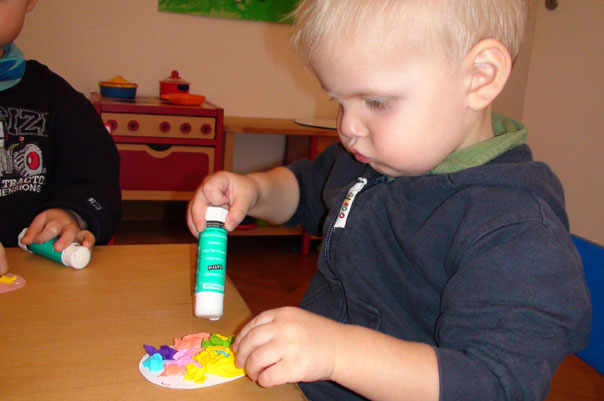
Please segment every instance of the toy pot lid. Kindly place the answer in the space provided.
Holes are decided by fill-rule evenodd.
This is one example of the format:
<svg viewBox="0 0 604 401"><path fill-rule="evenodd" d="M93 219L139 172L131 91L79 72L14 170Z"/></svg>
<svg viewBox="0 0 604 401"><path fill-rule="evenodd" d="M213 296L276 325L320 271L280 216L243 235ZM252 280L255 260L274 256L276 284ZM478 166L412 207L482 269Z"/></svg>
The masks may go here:
<svg viewBox="0 0 604 401"><path fill-rule="evenodd" d="M159 82L164 83L172 83L183 84L187 85L190 83L179 76L179 72L176 70L172 70L170 77Z"/></svg>
<svg viewBox="0 0 604 401"><path fill-rule="evenodd" d="M107 81L101 81L99 82L99 86L107 87L120 88L137 88L138 84L129 82L121 76L119 75L118 75L113 78Z"/></svg>

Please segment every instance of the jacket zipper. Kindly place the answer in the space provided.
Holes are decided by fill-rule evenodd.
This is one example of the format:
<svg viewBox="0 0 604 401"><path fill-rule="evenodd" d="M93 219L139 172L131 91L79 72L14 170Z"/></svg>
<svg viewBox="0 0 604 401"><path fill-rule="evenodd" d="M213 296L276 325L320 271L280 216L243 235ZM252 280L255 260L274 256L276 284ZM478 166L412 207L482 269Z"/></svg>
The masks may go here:
<svg viewBox="0 0 604 401"><path fill-rule="evenodd" d="M332 235L336 225L341 228L345 228L346 221L354 200L359 192L364 188L368 181L365 177L358 177L356 182L349 190L344 201L343 201L339 211L331 221L327 234L323 242L324 254L328 266L331 266L330 248Z"/></svg>

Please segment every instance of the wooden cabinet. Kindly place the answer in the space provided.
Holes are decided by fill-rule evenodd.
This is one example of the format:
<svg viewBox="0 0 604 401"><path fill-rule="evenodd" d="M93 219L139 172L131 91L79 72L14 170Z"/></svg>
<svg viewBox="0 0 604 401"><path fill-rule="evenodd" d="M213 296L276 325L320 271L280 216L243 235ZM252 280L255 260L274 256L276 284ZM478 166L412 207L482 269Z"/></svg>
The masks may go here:
<svg viewBox="0 0 604 401"><path fill-rule="evenodd" d="M109 126L121 157L120 178L123 200L189 200L202 179L207 175L222 168L223 162L223 109L205 101L201 106L185 106L169 104L153 97L137 97L133 99L103 98L97 93L91 93L91 100L105 123Z"/></svg>

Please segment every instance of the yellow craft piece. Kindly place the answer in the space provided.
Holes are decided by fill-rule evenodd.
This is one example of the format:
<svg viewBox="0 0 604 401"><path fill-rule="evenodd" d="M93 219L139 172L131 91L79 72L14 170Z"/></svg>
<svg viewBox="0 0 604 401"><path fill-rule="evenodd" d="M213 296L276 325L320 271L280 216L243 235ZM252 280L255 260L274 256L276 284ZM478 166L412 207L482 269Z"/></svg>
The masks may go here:
<svg viewBox="0 0 604 401"><path fill-rule="evenodd" d="M1 276L0 277L0 283L5 284L10 284L14 283L17 279L17 277L18 276L14 275L10 277L3 275Z"/></svg>
<svg viewBox="0 0 604 401"><path fill-rule="evenodd" d="M120 75L118 75L116 76L110 80L109 81L109 82L116 83L128 83L128 81Z"/></svg>
<svg viewBox="0 0 604 401"><path fill-rule="evenodd" d="M226 336L216 333L214 333L215 336L226 342L232 337L234 336Z"/></svg>
<svg viewBox="0 0 604 401"><path fill-rule="evenodd" d="M203 383L207 378L205 374L206 370L202 365L201 369L192 363L186 364L186 373L184 377L185 380L191 380L197 383Z"/></svg>
<svg viewBox="0 0 604 401"><path fill-rule="evenodd" d="M192 380L198 383L203 383L206 379L205 373L209 373L216 376L227 377L234 377L244 375L244 370L236 367L234 353L232 349L222 346L210 346L192 358L203 366L200 368L193 364L186 365L187 371L185 376L185 380ZM228 337L223 338L228 340Z"/></svg>

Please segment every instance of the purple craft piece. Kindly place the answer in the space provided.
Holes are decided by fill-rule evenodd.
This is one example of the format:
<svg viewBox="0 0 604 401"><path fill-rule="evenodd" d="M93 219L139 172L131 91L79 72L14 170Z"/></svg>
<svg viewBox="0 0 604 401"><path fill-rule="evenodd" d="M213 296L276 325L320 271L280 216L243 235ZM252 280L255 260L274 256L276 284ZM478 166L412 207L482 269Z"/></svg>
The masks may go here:
<svg viewBox="0 0 604 401"><path fill-rule="evenodd" d="M167 345L161 345L160 348L159 352L162 356L164 360L173 360L173 356L175 355L177 351L171 347Z"/></svg>
<svg viewBox="0 0 604 401"><path fill-rule="evenodd" d="M155 354L160 354L163 360L173 360L173 356L175 355L177 351L167 345L161 345L159 350L154 347L150 345L143 345L143 346L148 355L151 356Z"/></svg>
<svg viewBox="0 0 604 401"><path fill-rule="evenodd" d="M146 352L149 356L153 356L151 355L155 354L160 352L154 347L150 345L144 344L143 346Z"/></svg>

